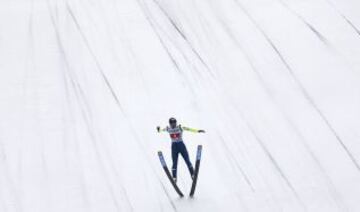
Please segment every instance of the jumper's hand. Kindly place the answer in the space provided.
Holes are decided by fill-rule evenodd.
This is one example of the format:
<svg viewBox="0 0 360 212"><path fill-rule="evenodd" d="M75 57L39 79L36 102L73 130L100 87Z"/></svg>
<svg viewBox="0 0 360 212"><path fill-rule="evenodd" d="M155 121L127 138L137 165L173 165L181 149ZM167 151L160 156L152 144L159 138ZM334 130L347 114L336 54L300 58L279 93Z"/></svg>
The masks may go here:
<svg viewBox="0 0 360 212"><path fill-rule="evenodd" d="M199 133L205 133L205 131L203 130L198 130Z"/></svg>
<svg viewBox="0 0 360 212"><path fill-rule="evenodd" d="M156 128L159 133L160 131L160 126L156 126L158 127Z"/></svg>

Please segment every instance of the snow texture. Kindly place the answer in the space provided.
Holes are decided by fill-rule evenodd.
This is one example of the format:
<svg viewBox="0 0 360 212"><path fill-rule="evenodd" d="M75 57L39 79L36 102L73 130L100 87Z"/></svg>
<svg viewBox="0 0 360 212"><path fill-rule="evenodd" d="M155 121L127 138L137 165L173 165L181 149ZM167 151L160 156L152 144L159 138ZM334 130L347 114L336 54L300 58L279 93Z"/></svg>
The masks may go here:
<svg viewBox="0 0 360 212"><path fill-rule="evenodd" d="M149 211L308 211L321 212L344 211L360 212L360 1L356 0L0 0L0 212L88 212ZM165 175L158 160L157 151L162 150L170 166L170 141L167 133L157 134L156 125L165 127L170 116L175 116L182 125L206 130L206 134L185 133L185 142L194 162L197 144L204 145L201 169L195 198L178 198ZM183 160L180 160L178 185L186 195L190 191L191 180Z"/></svg>

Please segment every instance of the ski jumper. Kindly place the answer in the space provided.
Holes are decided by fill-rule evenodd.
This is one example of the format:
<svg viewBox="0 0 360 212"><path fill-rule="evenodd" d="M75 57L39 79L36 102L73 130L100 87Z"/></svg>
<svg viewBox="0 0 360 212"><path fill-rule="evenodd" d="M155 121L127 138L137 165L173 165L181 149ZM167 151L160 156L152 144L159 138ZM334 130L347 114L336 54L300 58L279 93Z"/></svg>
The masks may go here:
<svg viewBox="0 0 360 212"><path fill-rule="evenodd" d="M186 127L185 126L177 125L177 126L173 128L169 127L163 128L165 129L160 129L160 133L161 131L165 132L163 131L169 132L172 143L171 148L173 165L172 166L172 172L173 178L177 178L177 171L178 155L181 154L189 170L191 177L194 173L194 169L189 157L189 155L186 147L183 141L182 136L184 130L197 133L199 130Z"/></svg>

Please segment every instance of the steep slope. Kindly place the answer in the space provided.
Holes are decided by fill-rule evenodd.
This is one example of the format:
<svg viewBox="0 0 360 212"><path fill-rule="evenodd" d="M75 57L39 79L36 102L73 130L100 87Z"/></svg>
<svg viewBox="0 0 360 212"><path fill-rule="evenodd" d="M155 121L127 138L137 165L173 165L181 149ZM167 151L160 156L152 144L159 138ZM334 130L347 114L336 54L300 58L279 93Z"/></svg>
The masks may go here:
<svg viewBox="0 0 360 212"><path fill-rule="evenodd" d="M360 2L353 0L303 0L198 0L112 0L100 1L78 0L3 0L0 6L0 211L62 211L316 211L359 211L360 181L360 73ZM196 197L179 199L161 169L156 152L162 149L170 165L170 143L167 135L155 133L156 125L166 126L169 116L175 116L183 125L206 129L206 134L185 134L185 140L193 160L197 144L203 144L204 150ZM191 182L184 164L180 159L179 185L187 194Z"/></svg>

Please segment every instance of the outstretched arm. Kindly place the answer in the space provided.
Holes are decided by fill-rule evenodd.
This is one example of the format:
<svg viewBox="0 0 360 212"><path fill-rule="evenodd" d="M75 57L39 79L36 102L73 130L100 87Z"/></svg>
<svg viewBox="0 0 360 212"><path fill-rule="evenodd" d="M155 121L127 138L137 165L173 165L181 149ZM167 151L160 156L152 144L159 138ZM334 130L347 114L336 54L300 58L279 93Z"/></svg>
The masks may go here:
<svg viewBox="0 0 360 212"><path fill-rule="evenodd" d="M159 133L162 132L167 131L167 126L166 128L162 128L159 126L157 126L157 130Z"/></svg>
<svg viewBox="0 0 360 212"><path fill-rule="evenodd" d="M197 133L205 133L205 131L204 130L200 130L187 127L183 126L182 127L183 130L192 132Z"/></svg>

